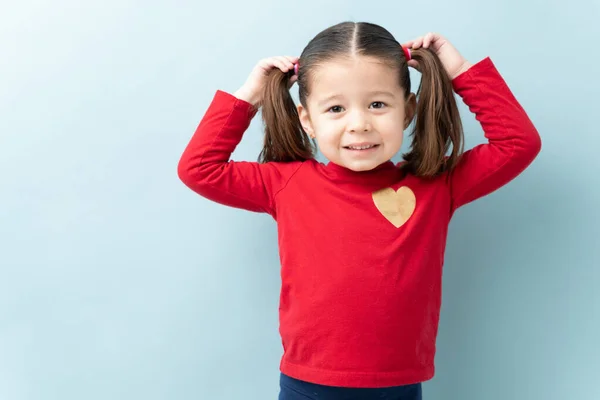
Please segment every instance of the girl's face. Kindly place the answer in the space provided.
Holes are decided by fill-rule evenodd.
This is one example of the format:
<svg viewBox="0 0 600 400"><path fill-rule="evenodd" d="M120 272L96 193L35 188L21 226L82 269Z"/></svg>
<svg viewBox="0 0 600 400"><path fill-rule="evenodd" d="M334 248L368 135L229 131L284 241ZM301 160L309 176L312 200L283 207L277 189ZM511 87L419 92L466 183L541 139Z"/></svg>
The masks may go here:
<svg viewBox="0 0 600 400"><path fill-rule="evenodd" d="M370 170L389 160L400 150L403 140L403 132L408 126L413 117L416 104L415 96L411 93L406 101L404 95L404 90L399 83L398 72L375 58L361 56L354 58L339 58L326 63L311 73L310 92L306 102L306 108L299 104L298 111L302 126L309 135L315 138L320 150L329 161L355 171L365 171Z"/></svg>

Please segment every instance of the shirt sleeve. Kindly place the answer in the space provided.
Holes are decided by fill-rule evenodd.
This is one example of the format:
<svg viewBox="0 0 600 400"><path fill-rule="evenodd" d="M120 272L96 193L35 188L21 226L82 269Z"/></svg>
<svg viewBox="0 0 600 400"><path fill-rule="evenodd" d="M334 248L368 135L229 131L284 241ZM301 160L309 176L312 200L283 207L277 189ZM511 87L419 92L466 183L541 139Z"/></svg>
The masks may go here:
<svg viewBox="0 0 600 400"><path fill-rule="evenodd" d="M456 167L449 175L449 180L453 211L462 206L495 191L515 178L532 163L541 149L541 139L534 125L497 70L490 58L485 58L457 77L453 81L454 90L462 99L481 124L487 143L479 145L465 152Z"/></svg>
<svg viewBox="0 0 600 400"><path fill-rule="evenodd" d="M208 199L224 205L256 212L264 212L276 217L275 197L279 191L283 189L289 180L302 164L301 162L279 163L274 162L262 163L230 160L231 155L241 140L257 111L254 106L223 91L217 91L209 107L184 151L178 165L178 176L185 185L198 194Z"/></svg>

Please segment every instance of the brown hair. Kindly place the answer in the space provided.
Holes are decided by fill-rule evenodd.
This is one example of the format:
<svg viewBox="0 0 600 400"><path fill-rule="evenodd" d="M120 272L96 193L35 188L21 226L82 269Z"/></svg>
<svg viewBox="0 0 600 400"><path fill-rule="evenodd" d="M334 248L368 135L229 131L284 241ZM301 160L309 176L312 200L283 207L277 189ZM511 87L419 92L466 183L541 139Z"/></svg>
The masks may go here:
<svg viewBox="0 0 600 400"><path fill-rule="evenodd" d="M412 58L418 62L422 77L417 93L416 120L410 135L413 139L409 153L403 155L405 162L402 167L406 172L422 177L433 177L454 167L463 151L464 142L462 124L453 91L452 83L437 55L429 49L420 48L411 51ZM404 89L406 99L410 96L411 84L408 64L400 44L385 28L371 23L342 22L321 32L311 40L300 55L297 81L300 101L306 108L311 72L337 57L358 55L376 57L398 71L399 83ZM259 158L260 162L281 161L302 161L314 157L315 146L301 126L298 114L289 87L293 72L284 73L275 67L269 74L263 95L262 114L265 130L264 146ZM451 154L446 156L451 146Z"/></svg>

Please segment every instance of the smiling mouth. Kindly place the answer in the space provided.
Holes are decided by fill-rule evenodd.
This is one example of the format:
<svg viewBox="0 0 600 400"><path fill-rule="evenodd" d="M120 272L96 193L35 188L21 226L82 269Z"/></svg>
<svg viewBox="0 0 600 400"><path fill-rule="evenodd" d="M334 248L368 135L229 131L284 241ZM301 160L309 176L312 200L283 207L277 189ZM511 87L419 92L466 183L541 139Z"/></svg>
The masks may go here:
<svg viewBox="0 0 600 400"><path fill-rule="evenodd" d="M371 145L355 146L344 146L345 149L356 151L361 151L370 150L375 148L379 146L378 144L369 144Z"/></svg>

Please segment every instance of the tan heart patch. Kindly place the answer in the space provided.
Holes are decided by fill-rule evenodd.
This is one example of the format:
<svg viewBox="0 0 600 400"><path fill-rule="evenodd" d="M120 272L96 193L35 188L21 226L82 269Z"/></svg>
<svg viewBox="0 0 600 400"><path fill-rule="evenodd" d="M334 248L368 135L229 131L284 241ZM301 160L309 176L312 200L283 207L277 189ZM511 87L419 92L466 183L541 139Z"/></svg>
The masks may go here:
<svg viewBox="0 0 600 400"><path fill-rule="evenodd" d="M395 191L391 188L384 188L377 191L372 194L373 200L377 208L385 218L393 224L397 228L401 227L412 215L416 206L416 198L414 192L409 188L404 186Z"/></svg>

